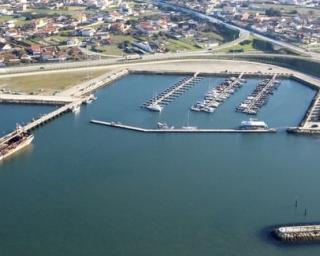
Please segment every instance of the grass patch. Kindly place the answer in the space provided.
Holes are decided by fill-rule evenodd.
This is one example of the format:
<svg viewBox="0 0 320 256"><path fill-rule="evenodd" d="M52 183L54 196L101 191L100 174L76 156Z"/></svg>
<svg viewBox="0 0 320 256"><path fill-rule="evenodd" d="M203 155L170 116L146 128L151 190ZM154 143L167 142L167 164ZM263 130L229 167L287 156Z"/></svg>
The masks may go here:
<svg viewBox="0 0 320 256"><path fill-rule="evenodd" d="M104 54L110 55L114 55L121 56L123 55L123 53L122 49L118 48L118 46L116 45L107 45L109 46L104 46L96 48L99 49L97 50Z"/></svg>
<svg viewBox="0 0 320 256"><path fill-rule="evenodd" d="M240 44L239 44L226 48L223 49L223 52L244 52L257 51L257 50L253 45L253 41L254 37L250 36L249 39L244 41Z"/></svg>
<svg viewBox="0 0 320 256"><path fill-rule="evenodd" d="M80 83L94 78L107 72L107 69L84 71L74 71L35 75L21 76L17 77L3 78L0 77L0 88L4 88L12 91L24 93L43 94L52 94L57 91L61 91L76 85Z"/></svg>
<svg viewBox="0 0 320 256"><path fill-rule="evenodd" d="M35 14L39 14L47 16L59 15L63 15L67 16L69 15L73 17L75 17L82 12L89 13L91 12L82 8L78 8L72 9L68 8L62 9L57 9L59 10L53 9L40 8L36 8L34 9L27 9L26 13L27 12L33 13Z"/></svg>
<svg viewBox="0 0 320 256"><path fill-rule="evenodd" d="M0 24L2 24L8 21L9 20L14 19L10 16L3 15L5 16L0 16Z"/></svg>
<svg viewBox="0 0 320 256"><path fill-rule="evenodd" d="M291 5L275 4L256 4L254 5L258 7L262 9L260 10L265 10L271 8L276 9L274 10L279 10L284 14L291 14L296 11L299 14L304 16L308 15L307 16L319 17L320 15L320 8L315 8L299 7L295 5Z"/></svg>
<svg viewBox="0 0 320 256"><path fill-rule="evenodd" d="M184 50L199 50L199 48L194 45L191 41L185 41L172 39L168 39L166 47L168 50L174 52Z"/></svg>

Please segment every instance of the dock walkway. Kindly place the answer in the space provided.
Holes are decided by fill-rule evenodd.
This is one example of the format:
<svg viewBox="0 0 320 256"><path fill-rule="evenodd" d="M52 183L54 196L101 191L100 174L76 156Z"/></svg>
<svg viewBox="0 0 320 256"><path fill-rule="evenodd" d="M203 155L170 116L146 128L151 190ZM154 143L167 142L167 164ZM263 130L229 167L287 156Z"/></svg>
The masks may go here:
<svg viewBox="0 0 320 256"><path fill-rule="evenodd" d="M148 109L152 106L159 106L162 108L169 103L196 84L201 78L198 77L199 73L200 72L196 72L192 77L186 77L175 84L168 88L164 91L146 102L142 105L144 107Z"/></svg>
<svg viewBox="0 0 320 256"><path fill-rule="evenodd" d="M204 112L213 113L219 106L220 105L229 98L230 98L232 94L244 84L245 80L242 79L244 73L242 73L236 78L235 76L227 79L214 88L207 91L204 97L204 100L198 102L192 106L191 105L191 110L198 112Z"/></svg>
<svg viewBox="0 0 320 256"><path fill-rule="evenodd" d="M259 83L257 87L253 93L249 96L248 96L246 100L240 104L240 105L237 109L237 111L248 114L256 114L258 110L258 108L262 106L266 101L267 95L271 93L269 92L272 91L275 86L277 74L274 74L270 80L264 84ZM261 91L257 88L262 87ZM255 92L258 91L257 93Z"/></svg>

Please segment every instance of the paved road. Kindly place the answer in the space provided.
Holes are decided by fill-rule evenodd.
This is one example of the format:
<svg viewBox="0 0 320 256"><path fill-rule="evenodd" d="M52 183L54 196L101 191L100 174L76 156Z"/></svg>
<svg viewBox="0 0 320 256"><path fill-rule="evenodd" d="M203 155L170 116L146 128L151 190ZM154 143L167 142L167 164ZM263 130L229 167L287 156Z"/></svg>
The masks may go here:
<svg viewBox="0 0 320 256"><path fill-rule="evenodd" d="M7 77L13 77L39 74L54 73L64 71L71 69L74 71L80 70L78 71L89 69L95 69L99 67L107 69L112 68L123 66L129 66L145 64L153 65L165 61L169 61L186 60L195 58L208 57L222 57L251 56L259 57L272 56L288 58L307 59L310 58L288 55L271 54L257 53L236 53L232 54L222 53L215 53L204 51L198 51L196 52L187 52L175 53L159 54L149 55L143 56L142 60L138 62L129 61L125 61L121 58L110 59L92 60L88 61L66 62L57 63L37 64L27 65L14 67L4 68L0 68L0 77L4 78Z"/></svg>

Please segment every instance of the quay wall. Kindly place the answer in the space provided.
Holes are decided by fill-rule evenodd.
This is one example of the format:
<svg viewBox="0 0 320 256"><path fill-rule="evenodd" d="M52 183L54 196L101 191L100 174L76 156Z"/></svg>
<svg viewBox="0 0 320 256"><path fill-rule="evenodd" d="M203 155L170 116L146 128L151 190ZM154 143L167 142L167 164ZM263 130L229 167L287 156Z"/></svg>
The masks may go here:
<svg viewBox="0 0 320 256"><path fill-rule="evenodd" d="M312 59L307 59L303 57L295 56L284 56L278 55L280 56L273 55L267 56L269 55L259 55L241 54L236 55L231 55L233 56L225 55L216 55L212 58L220 59L239 60L243 60L262 63L275 65L287 68L314 76L319 78L320 76L319 72L320 68L320 61Z"/></svg>
<svg viewBox="0 0 320 256"><path fill-rule="evenodd" d="M308 118L312 111L312 109L315 103L320 96L320 92L319 90L313 98L309 105L308 109L303 118L299 126L302 127L303 127L308 119Z"/></svg>
<svg viewBox="0 0 320 256"><path fill-rule="evenodd" d="M0 103L14 103L31 104L35 104L56 105L62 105L67 104L76 100L75 98L67 96L55 96L35 95L27 95L7 94L0 94Z"/></svg>
<svg viewBox="0 0 320 256"><path fill-rule="evenodd" d="M37 100L24 100L6 99L0 99L0 103L3 104L25 104L42 105L63 105L67 103L68 102L59 101L55 101Z"/></svg>
<svg viewBox="0 0 320 256"><path fill-rule="evenodd" d="M276 74L278 78L287 79L288 79L292 77L292 73L279 73L273 72L267 73L247 72L199 72L200 77L201 76L216 76L225 77L238 76L243 73L243 77L250 78L269 78ZM132 74L144 74L165 75L194 75L194 72L183 71L177 70L141 70L129 69L129 73Z"/></svg>

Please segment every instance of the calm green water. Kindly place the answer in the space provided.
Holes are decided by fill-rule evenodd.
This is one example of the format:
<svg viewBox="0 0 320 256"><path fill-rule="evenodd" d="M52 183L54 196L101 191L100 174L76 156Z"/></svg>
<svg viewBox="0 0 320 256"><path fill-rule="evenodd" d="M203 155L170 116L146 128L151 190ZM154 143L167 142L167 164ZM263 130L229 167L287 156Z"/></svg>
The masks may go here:
<svg viewBox="0 0 320 256"><path fill-rule="evenodd" d="M180 256L210 255L283 256L320 255L319 245L285 246L272 242L262 231L265 227L283 223L320 221L319 191L319 138L289 135L284 132L272 134L143 134L90 124L89 119L114 120L145 127L154 127L158 119L179 127L186 124L189 106L201 98L209 86L215 86L222 78L207 78L168 106L161 115L143 110L140 106L145 100L181 78L176 76L153 76L133 75L123 79L97 93L98 100L88 106L82 107L80 115L67 114L35 131L35 141L33 147L0 166L0 256L68 255L115 256L129 255ZM273 127L283 127L295 125L300 121L314 94L312 90L292 81L284 81L280 87L257 116ZM257 81L252 79L214 114L190 113L190 124L202 127L235 127L248 116L233 112L235 108L254 88ZM0 118L13 125L20 118L49 110L38 106L27 109L23 106L12 116L0 105ZM300 205L296 210L293 203L297 197ZM304 208L308 208L308 216L304 217ZM8 129L2 121L0 129Z"/></svg>

